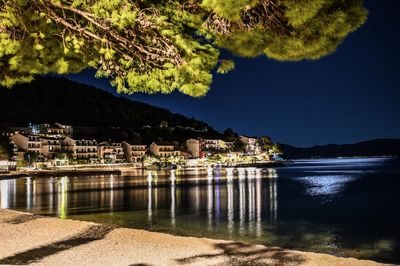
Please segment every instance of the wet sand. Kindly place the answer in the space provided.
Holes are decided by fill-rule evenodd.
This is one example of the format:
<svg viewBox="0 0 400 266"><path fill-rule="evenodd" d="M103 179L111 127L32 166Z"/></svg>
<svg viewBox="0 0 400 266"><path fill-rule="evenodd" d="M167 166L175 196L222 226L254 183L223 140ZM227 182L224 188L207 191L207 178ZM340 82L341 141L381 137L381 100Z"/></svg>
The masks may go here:
<svg viewBox="0 0 400 266"><path fill-rule="evenodd" d="M350 265L366 265L383 265L372 261L360 260L352 258L341 258L329 255L307 252L303 252L243 243L202 238L173 236L167 234L122 228L116 228L84 221L64 220L56 218L39 216L25 213L0 209L0 264L24 265L28 264L49 265L185 265Z"/></svg>

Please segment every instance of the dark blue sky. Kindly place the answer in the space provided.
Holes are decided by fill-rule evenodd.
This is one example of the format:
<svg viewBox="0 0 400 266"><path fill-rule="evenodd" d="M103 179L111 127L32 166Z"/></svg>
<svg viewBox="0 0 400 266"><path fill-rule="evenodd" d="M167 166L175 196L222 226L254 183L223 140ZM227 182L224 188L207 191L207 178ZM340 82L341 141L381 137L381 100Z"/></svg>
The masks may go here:
<svg viewBox="0 0 400 266"><path fill-rule="evenodd" d="M366 0L365 4L370 13L367 23L355 33L351 34L335 53L318 61L313 61L280 63L263 57L255 59L238 59L235 70L228 74L215 76L210 92L203 98L193 98L177 93L169 95L152 95L136 94L129 98L166 108L174 112L201 119L220 131L230 127L242 134L271 136L274 141L300 146L334 143L351 143L374 138L400 138L400 30L397 16L400 8L400 0ZM110 91L114 91L105 80L93 79L93 72L87 71L77 75L69 75L70 79L93 85Z"/></svg>

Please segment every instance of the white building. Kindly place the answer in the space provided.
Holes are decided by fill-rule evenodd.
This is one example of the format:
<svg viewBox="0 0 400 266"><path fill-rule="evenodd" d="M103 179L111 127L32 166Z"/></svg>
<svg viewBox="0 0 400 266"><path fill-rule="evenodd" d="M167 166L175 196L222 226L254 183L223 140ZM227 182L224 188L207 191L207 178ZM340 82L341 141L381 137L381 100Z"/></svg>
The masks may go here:
<svg viewBox="0 0 400 266"><path fill-rule="evenodd" d="M72 136L73 132L73 127L70 125L66 125L59 123L55 123L53 124L33 124L29 125L30 132L33 134L51 135L54 136L58 135L59 136Z"/></svg>
<svg viewBox="0 0 400 266"><path fill-rule="evenodd" d="M11 171L16 170L16 162L5 160L0 160L0 172L3 171Z"/></svg>
<svg viewBox="0 0 400 266"><path fill-rule="evenodd" d="M260 150L257 144L257 138L255 137L250 137L242 135L240 137L239 135L239 140L243 143L245 150L246 153L257 154L261 151Z"/></svg>
<svg viewBox="0 0 400 266"><path fill-rule="evenodd" d="M218 139L202 139L202 149L206 150L208 149L212 149L222 151L224 151L228 149L228 146L225 141Z"/></svg>

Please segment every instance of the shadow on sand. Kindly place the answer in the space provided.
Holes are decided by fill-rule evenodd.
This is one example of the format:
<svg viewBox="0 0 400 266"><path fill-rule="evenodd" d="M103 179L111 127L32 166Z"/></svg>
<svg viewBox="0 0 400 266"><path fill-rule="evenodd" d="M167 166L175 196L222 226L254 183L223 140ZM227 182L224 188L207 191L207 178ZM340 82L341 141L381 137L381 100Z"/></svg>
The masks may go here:
<svg viewBox="0 0 400 266"><path fill-rule="evenodd" d="M176 260L178 264L182 265L196 263L200 262L208 266L207 260L212 260L220 258L230 265L249 265L253 266L260 265L298 265L303 263L307 260L304 256L279 248L271 248L237 242L230 242L226 243L220 243L213 245L222 252L219 253L203 254Z"/></svg>
<svg viewBox="0 0 400 266"><path fill-rule="evenodd" d="M11 224L22 224L36 219L43 218L43 216L36 215L32 214L24 214L14 217L10 218L3 221L2 222L2 223Z"/></svg>
<svg viewBox="0 0 400 266"><path fill-rule="evenodd" d="M103 239L112 229L111 227L99 225L95 225L90 227L86 230L79 234L73 236L69 238L59 241L43 246L38 247L4 258L0 260L1 265L5 264L18 265L24 265L39 261L44 258L66 250L98 240Z"/></svg>

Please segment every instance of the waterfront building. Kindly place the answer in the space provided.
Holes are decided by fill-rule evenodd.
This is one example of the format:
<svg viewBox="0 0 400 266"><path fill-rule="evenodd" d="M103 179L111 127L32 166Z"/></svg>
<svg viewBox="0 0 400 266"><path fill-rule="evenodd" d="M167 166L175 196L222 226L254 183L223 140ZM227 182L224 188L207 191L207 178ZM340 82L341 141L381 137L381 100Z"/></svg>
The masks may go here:
<svg viewBox="0 0 400 266"><path fill-rule="evenodd" d="M143 157L144 157L146 153L147 147L146 145L135 145L129 144L129 143L124 141L120 144L122 145L125 156L128 162L135 163L136 163L140 162Z"/></svg>
<svg viewBox="0 0 400 266"><path fill-rule="evenodd" d="M104 141L98 144L98 149L97 153L98 155L98 159L103 163L114 163L116 160L116 154L112 145L112 144L106 141Z"/></svg>
<svg viewBox="0 0 400 266"><path fill-rule="evenodd" d="M221 151L226 151L228 148L228 146L226 142L222 140L218 139L201 139L201 145L202 149L207 150L212 150L210 149Z"/></svg>
<svg viewBox="0 0 400 266"><path fill-rule="evenodd" d="M16 160L23 160L25 155L25 151L19 150L18 149L14 143L14 148L13 150L14 154L13 159Z"/></svg>
<svg viewBox="0 0 400 266"><path fill-rule="evenodd" d="M193 158L198 158L202 157L201 141L197 139L188 139L186 142L187 149Z"/></svg>
<svg viewBox="0 0 400 266"><path fill-rule="evenodd" d="M60 136L72 136L73 132L73 127L70 125L66 125L59 123L56 123L52 124L30 124L29 127L30 133L38 135L39 134L45 135Z"/></svg>
<svg viewBox="0 0 400 266"><path fill-rule="evenodd" d="M150 153L154 155L158 156L162 158L171 157L178 157L181 155L179 150L176 150L173 144L167 143L157 143L153 142L150 146Z"/></svg>
<svg viewBox="0 0 400 266"><path fill-rule="evenodd" d="M112 146L114 150L116 161L117 162L122 162L126 159L125 156L124 149L122 145L122 143L112 143Z"/></svg>
<svg viewBox="0 0 400 266"><path fill-rule="evenodd" d="M62 152L62 140L60 139L48 137L40 137L41 146L40 153L42 155L46 158L49 159L53 159L57 156L56 155Z"/></svg>
<svg viewBox="0 0 400 266"><path fill-rule="evenodd" d="M79 139L81 140L74 139L70 137L68 137L64 139L63 144L63 149L67 152L71 153L73 158L75 159L92 160L96 160L98 155L98 145L96 140L91 140Z"/></svg>
<svg viewBox="0 0 400 266"><path fill-rule="evenodd" d="M257 144L257 137L252 137L241 135L240 137L239 135L239 140L243 143L244 147L246 153L251 154L257 154L261 151L260 150Z"/></svg>
<svg viewBox="0 0 400 266"><path fill-rule="evenodd" d="M41 154L41 140L39 136L19 133L12 135L10 139L14 144L16 146L16 150L19 151Z"/></svg>
<svg viewBox="0 0 400 266"><path fill-rule="evenodd" d="M112 143L105 141L104 141L100 143L99 142L97 151L98 157L98 159L103 163L116 163L123 162L125 158L124 154L124 150L121 144L122 143Z"/></svg>
<svg viewBox="0 0 400 266"><path fill-rule="evenodd" d="M15 171L16 169L16 163L15 161L1 160L0 161L0 172L5 171Z"/></svg>

